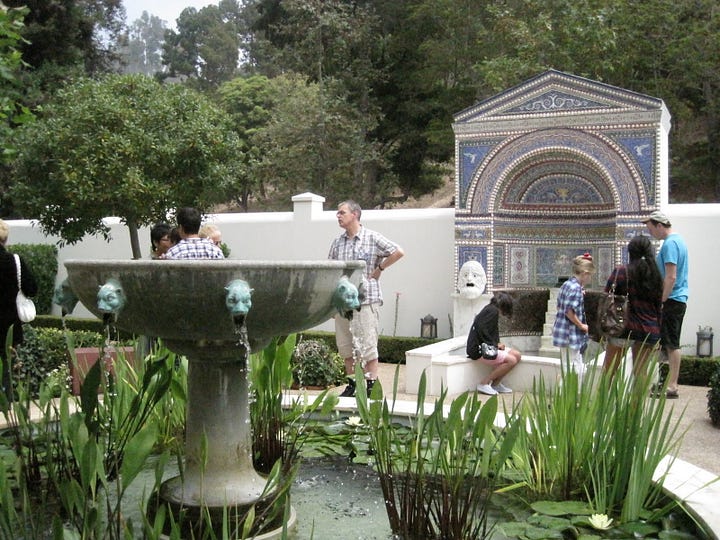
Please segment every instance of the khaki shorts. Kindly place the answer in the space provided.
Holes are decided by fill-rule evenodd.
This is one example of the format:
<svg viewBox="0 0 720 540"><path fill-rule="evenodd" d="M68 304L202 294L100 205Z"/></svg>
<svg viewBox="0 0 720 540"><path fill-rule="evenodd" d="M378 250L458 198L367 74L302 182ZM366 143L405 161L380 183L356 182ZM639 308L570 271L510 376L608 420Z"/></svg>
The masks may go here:
<svg viewBox="0 0 720 540"><path fill-rule="evenodd" d="M345 359L350 358L364 362L378 359L378 351L377 347L379 331L379 304L363 304L360 311L353 311L353 318L351 322L337 314L335 320L336 342L339 354Z"/></svg>

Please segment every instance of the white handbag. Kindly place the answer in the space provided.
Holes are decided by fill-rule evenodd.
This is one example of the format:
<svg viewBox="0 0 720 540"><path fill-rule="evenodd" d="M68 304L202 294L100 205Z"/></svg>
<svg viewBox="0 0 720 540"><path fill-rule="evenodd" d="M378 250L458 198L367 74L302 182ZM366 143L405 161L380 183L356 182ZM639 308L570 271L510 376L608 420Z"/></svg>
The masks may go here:
<svg viewBox="0 0 720 540"><path fill-rule="evenodd" d="M36 308L33 301L25 296L21 288L21 266L19 256L14 254L16 264L17 272L18 291L16 299L16 303L18 318L25 323L33 321L36 316Z"/></svg>

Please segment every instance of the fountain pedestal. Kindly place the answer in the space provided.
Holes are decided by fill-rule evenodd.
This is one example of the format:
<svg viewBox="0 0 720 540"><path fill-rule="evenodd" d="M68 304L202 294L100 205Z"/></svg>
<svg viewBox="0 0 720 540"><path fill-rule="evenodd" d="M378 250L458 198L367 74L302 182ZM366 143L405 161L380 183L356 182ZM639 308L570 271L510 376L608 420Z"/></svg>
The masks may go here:
<svg viewBox="0 0 720 540"><path fill-rule="evenodd" d="M177 477L166 482L161 491L161 497L169 502L191 506L205 505L211 507L221 507L232 501L233 506L250 505L259 499L267 481L254 470L252 458L252 435L248 396L247 361L242 347L235 343L225 343L209 347L203 344L170 342L166 346L176 352L180 350L188 357L189 363L184 478Z"/></svg>

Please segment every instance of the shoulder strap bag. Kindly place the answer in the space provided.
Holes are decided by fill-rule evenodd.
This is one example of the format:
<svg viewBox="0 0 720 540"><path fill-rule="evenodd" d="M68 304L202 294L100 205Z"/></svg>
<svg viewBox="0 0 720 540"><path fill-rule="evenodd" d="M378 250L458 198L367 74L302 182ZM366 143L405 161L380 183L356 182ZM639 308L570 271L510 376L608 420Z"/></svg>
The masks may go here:
<svg viewBox="0 0 720 540"><path fill-rule="evenodd" d="M31 299L26 297L22 291L21 282L21 263L18 255L14 253L15 264L16 262L18 291L16 299L17 314L20 321L25 323L33 321L36 316L36 307Z"/></svg>
<svg viewBox="0 0 720 540"><path fill-rule="evenodd" d="M609 292L604 295L599 303L598 318L601 332L603 336L608 338L619 337L625 329L628 313L629 294L623 295L619 295L615 294L618 270L616 269L613 283ZM629 293L629 277L626 269L626 293Z"/></svg>

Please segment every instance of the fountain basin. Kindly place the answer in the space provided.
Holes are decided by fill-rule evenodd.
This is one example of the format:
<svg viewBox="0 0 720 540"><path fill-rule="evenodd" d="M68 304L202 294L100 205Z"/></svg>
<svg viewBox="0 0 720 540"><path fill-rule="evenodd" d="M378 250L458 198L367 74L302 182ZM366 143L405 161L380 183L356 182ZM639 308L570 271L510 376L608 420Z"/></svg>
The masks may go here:
<svg viewBox="0 0 720 540"><path fill-rule="evenodd" d="M335 314L332 297L341 277L346 276L355 286L359 285L364 265L363 261L322 261L152 260L69 260L65 263L71 288L89 311L102 319L103 313L97 306L97 293L101 286L111 280L117 281L122 287L126 302L116 315L115 325L126 331L159 337L169 341L237 341L237 325L226 306L225 287L234 280L245 280L252 289L252 307L245 320L250 345L253 350L258 350L268 343L272 337L289 334L317 326Z"/></svg>

